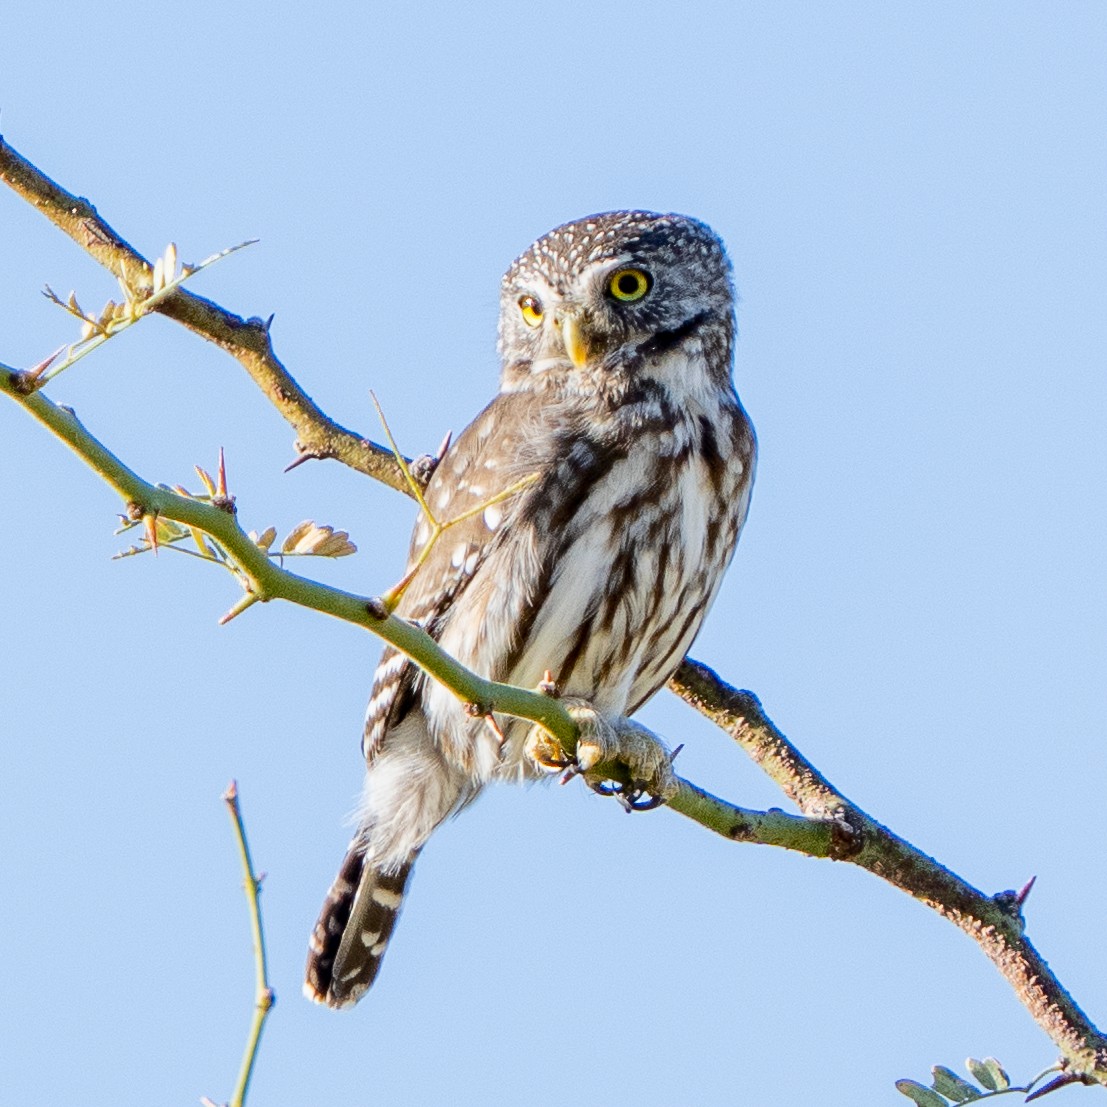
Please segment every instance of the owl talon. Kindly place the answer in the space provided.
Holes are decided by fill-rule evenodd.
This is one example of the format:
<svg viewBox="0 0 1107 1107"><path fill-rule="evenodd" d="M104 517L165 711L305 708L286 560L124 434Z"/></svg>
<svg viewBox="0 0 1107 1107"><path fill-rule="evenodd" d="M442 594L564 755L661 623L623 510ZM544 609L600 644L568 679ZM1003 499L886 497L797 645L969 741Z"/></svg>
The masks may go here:
<svg viewBox="0 0 1107 1107"><path fill-rule="evenodd" d="M674 755L654 735L638 724L624 718L606 719L585 702L578 700L566 700L566 705L578 725L579 735L575 756L570 758L547 733L536 727L527 742L527 755L544 769L563 771L561 781L564 785L577 776L582 776L589 787L599 795L616 797L627 812L651 810L664 804L675 794L677 784L671 765ZM623 766L631 780L625 784L604 775L604 767L610 768L613 764Z"/></svg>

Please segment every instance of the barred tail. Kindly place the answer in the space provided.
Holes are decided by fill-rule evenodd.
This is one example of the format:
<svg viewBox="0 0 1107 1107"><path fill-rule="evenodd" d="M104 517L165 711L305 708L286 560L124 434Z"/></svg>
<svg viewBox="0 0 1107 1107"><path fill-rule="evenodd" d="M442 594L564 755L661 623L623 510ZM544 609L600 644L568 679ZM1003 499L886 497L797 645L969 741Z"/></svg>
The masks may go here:
<svg viewBox="0 0 1107 1107"><path fill-rule="evenodd" d="M374 981L401 910L406 889L418 850L398 866L383 869L365 861L364 842L355 839L326 898L310 939L304 986L304 994L314 1002L337 1008L352 1006L365 994Z"/></svg>

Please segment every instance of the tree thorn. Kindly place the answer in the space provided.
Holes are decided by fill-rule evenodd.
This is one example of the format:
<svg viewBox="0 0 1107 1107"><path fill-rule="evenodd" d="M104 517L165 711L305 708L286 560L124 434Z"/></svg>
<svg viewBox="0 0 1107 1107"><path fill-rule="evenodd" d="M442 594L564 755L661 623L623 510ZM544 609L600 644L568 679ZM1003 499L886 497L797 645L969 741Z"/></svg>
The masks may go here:
<svg viewBox="0 0 1107 1107"><path fill-rule="evenodd" d="M560 689L551 671L552 670L546 669L541 680L536 687L538 692L551 698L558 698L560 695Z"/></svg>
<svg viewBox="0 0 1107 1107"><path fill-rule="evenodd" d="M1036 882L1036 875L1033 875L1015 895L1015 902L1021 910Z"/></svg>
<svg viewBox="0 0 1107 1107"><path fill-rule="evenodd" d="M1068 1085L1079 1083L1089 1084L1090 1080L1081 1074L1069 1073L1062 1073L1044 1086L1027 1096L1024 1102L1029 1103Z"/></svg>
<svg viewBox="0 0 1107 1107"><path fill-rule="evenodd" d="M148 543L155 556L158 554L159 546L156 515L148 513L142 516L142 520L144 527Z"/></svg>
<svg viewBox="0 0 1107 1107"><path fill-rule="evenodd" d="M24 375L26 379L32 382L37 382L42 375L57 359L65 349L63 345L34 366L25 371Z"/></svg>
<svg viewBox="0 0 1107 1107"><path fill-rule="evenodd" d="M234 606L219 619L219 625L223 626L227 624L250 607L259 601L259 597L254 592L246 592Z"/></svg>
<svg viewBox="0 0 1107 1107"><path fill-rule="evenodd" d="M287 466L283 470L284 474L289 472L310 460L317 459L319 455L309 452L304 451L299 453L297 457Z"/></svg>
<svg viewBox="0 0 1107 1107"><path fill-rule="evenodd" d="M485 721L495 736L501 748L506 741L506 737L493 713L489 712L485 717Z"/></svg>

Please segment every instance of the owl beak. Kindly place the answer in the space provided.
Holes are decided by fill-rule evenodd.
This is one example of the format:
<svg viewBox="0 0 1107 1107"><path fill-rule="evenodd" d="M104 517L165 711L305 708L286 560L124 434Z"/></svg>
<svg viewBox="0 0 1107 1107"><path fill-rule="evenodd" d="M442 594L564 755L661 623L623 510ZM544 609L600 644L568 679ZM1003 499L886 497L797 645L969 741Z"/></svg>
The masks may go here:
<svg viewBox="0 0 1107 1107"><path fill-rule="evenodd" d="M560 333L565 352L576 368L581 368L585 366L589 357L589 346L579 313L572 311L565 311L555 316L554 323Z"/></svg>

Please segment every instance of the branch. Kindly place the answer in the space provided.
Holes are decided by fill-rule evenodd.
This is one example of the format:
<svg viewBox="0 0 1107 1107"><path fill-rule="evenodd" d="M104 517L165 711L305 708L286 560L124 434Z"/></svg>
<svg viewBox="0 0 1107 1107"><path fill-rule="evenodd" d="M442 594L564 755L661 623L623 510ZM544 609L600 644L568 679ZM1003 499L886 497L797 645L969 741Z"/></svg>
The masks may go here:
<svg viewBox="0 0 1107 1107"><path fill-rule="evenodd" d="M1030 1013L1060 1049L1072 1074L1088 1083L1107 1085L1107 1039L1081 1010L1024 934L1023 904L1029 889L986 895L882 825L836 790L774 725L753 693L735 690L704 665L687 659L669 683L671 690L730 735L806 814L820 813L832 817L844 833L839 857L851 861L924 903L965 931L995 964ZM742 838L742 828L735 825L729 836Z"/></svg>
<svg viewBox="0 0 1107 1107"><path fill-rule="evenodd" d="M1107 1085L1107 1038L1090 1022L1024 935L1022 908L1027 890L987 896L877 822L835 789L768 719L754 695L731 688L707 667L688 659L670 682L670 689L732 736L801 809L802 816L745 810L678 778L678 790L668 806L731 840L781 846L812 856L851 861L913 896L963 929L990 957L1064 1056L1064 1082ZM55 405L26 385L26 374L0 370L0 390L19 402L63 440L126 499L131 516L158 516L206 531L226 548L248 584L244 604L281 598L364 627L395 646L481 714L492 710L538 723L571 752L575 747L576 725L555 698L483 679L458 664L419 628L389 614L380 600L356 596L297 576L277 566L241 531L231 511L180 496L141 480L91 436L68 409ZM390 453L335 424L307 397L273 353L266 323L235 316L209 301L178 289L156 309L214 342L237 359L296 431L303 457L331 457L412 496L401 469ZM151 287L151 266L98 217L91 205L58 187L0 139L0 177L108 268L139 290Z"/></svg>
<svg viewBox="0 0 1107 1107"><path fill-rule="evenodd" d="M179 288L155 309L220 347L237 360L297 434L296 446L301 458L332 458L397 490L406 491L403 476L390 451L350 431L326 417L279 360L272 347L268 322L256 318L244 319L210 301ZM153 266L105 221L87 200L67 192L20 155L0 137L0 179L33 206L114 275L141 294L149 294L153 287Z"/></svg>
<svg viewBox="0 0 1107 1107"><path fill-rule="evenodd" d="M267 959L261 918L260 895L262 877L255 873L247 840L236 782L232 780L222 797L227 806L235 832L244 878L244 885L249 909L256 975L255 1009L237 1082L229 1107L240 1107L244 1104L265 1023L276 998L268 979Z"/></svg>
<svg viewBox="0 0 1107 1107"><path fill-rule="evenodd" d="M245 583L249 603L281 599L367 629L406 655L479 713L499 712L535 722L550 732L570 751L575 748L576 724L556 698L482 678L455 662L421 627L389 613L380 599L350 593L307 579L276 564L239 525L229 497L208 503L148 482L131 470L85 428L71 409L54 403L27 381L27 374L0 367L0 391L23 405L28 412L50 430L124 499L129 519L166 519L208 534L228 552Z"/></svg>

